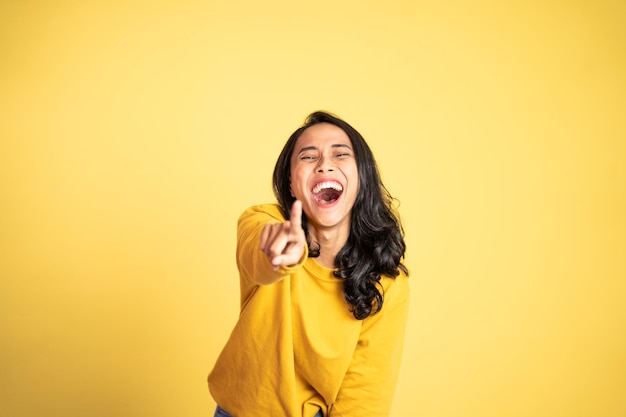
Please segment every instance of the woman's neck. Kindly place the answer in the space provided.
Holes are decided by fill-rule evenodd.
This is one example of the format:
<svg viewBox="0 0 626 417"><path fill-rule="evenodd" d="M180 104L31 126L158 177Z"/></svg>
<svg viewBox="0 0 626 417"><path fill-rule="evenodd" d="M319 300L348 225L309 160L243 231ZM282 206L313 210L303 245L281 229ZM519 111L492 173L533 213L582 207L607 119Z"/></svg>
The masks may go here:
<svg viewBox="0 0 626 417"><path fill-rule="evenodd" d="M343 247L347 241L349 233L349 229L341 230L336 228L328 229L318 229L310 225L308 229L310 240L318 245L320 253L316 260L320 264L325 267L334 269L336 268L335 261L337 254Z"/></svg>

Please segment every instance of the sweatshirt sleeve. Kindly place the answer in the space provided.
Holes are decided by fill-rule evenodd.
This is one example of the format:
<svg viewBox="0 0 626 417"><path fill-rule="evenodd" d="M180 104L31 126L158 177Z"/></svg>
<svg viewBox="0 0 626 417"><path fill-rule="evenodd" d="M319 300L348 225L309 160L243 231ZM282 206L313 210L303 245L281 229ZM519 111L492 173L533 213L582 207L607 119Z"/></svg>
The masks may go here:
<svg viewBox="0 0 626 417"><path fill-rule="evenodd" d="M362 329L352 361L348 369L336 400L331 408L329 417L351 417L372 416L381 417L389 415L395 389L400 366L409 301L408 278L402 273L394 279L383 278L391 282L385 290L383 307L380 312L363 320Z"/></svg>

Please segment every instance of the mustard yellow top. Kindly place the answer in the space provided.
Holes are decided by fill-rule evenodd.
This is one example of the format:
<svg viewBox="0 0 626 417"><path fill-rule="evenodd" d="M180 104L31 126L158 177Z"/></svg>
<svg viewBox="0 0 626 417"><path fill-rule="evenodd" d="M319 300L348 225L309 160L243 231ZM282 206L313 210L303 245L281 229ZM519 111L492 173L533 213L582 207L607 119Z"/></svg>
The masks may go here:
<svg viewBox="0 0 626 417"><path fill-rule="evenodd" d="M237 263L240 273L241 307L239 320L208 378L210 392L220 406L235 417L313 417L320 408L327 417L388 416L399 370L409 298L407 277L402 273L396 278L383 277L384 301L382 310L364 320L354 319L343 296L342 280L333 276L333 270L323 267L306 253L298 265L273 271L267 257L259 248L260 231L266 222L283 222L284 218L277 205L262 205L249 208L240 216L238 224Z"/></svg>

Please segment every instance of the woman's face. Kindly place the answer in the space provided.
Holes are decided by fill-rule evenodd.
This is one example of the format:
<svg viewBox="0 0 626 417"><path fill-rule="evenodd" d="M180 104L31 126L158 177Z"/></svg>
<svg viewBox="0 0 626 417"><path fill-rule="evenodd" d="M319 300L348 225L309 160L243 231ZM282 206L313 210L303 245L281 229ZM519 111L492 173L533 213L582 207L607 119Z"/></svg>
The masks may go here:
<svg viewBox="0 0 626 417"><path fill-rule="evenodd" d="M296 141L295 149L291 157L291 173L290 182L292 195L302 202L303 208L310 225L319 229L325 229L339 227L345 227L349 230L352 210L359 188L358 170L350 139L342 129L332 124L326 123L320 123L307 128Z"/></svg>

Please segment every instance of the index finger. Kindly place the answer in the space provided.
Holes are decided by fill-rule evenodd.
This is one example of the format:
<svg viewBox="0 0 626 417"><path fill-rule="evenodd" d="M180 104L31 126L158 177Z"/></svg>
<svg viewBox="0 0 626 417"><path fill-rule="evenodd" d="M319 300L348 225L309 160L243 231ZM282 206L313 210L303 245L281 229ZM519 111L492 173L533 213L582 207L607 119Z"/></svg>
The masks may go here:
<svg viewBox="0 0 626 417"><path fill-rule="evenodd" d="M290 232L295 232L299 231L302 227L302 204L299 200L295 200L292 206L290 218Z"/></svg>

